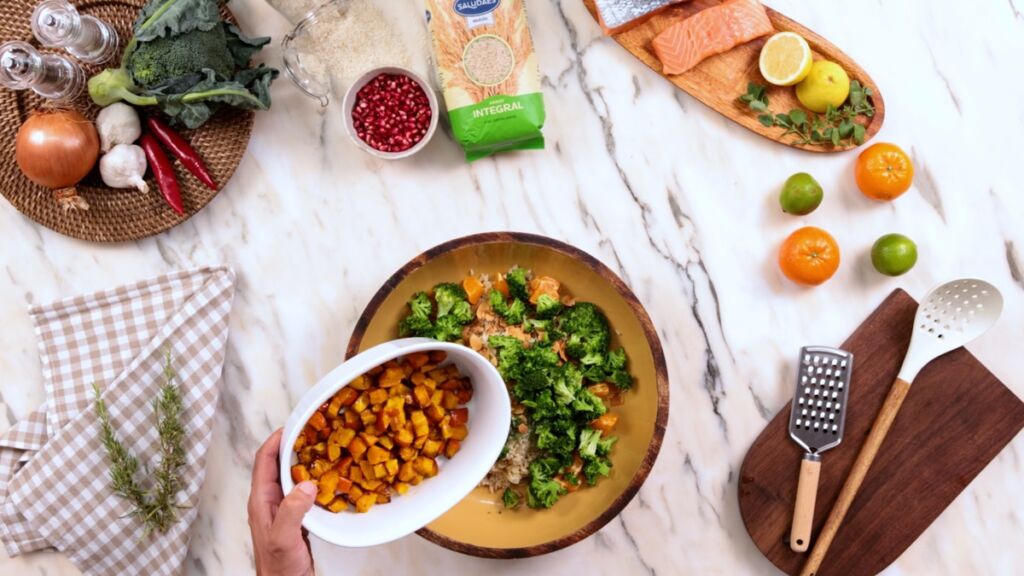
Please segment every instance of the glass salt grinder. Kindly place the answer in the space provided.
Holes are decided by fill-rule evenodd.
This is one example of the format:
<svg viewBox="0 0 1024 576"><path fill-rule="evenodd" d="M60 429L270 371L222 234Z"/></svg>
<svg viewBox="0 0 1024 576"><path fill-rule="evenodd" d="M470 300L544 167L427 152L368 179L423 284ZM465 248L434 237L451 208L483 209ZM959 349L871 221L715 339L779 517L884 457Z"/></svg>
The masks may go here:
<svg viewBox="0 0 1024 576"><path fill-rule="evenodd" d="M62 101L71 101L80 94L85 84L84 74L79 66L61 55L41 54L29 44L19 41L9 41L0 46L0 85L15 90L31 89L44 98Z"/></svg>
<svg viewBox="0 0 1024 576"><path fill-rule="evenodd" d="M43 46L63 48L82 62L93 64L101 64L111 59L117 50L118 40L117 33L111 25L92 16L79 14L75 7L65 0L44 0L37 5L34 11L31 24L34 35Z"/></svg>

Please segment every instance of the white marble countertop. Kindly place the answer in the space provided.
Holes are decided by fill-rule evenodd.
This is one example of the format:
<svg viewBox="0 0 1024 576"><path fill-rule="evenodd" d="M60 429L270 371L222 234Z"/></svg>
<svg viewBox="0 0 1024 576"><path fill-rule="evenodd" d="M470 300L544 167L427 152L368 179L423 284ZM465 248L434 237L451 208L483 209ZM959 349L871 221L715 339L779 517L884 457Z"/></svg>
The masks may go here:
<svg viewBox="0 0 1024 576"><path fill-rule="evenodd" d="M323 110L282 78L275 86L273 111L259 115L247 156L224 192L196 218L161 237L118 246L98 246L64 238L35 224L0 201L0 224L6 248L0 253L0 393L0 420L15 421L42 403L41 371L25 302L43 302L195 265L227 263L239 273L223 389L202 503L186 570L191 574L245 574L253 566L245 510L253 452L311 383L341 361L353 323L375 290L394 270L424 249L454 237L481 231L511 229L545 234L572 243L605 261L631 285L655 319L668 359L672 390L671 420L658 463L638 497L599 534L563 551L532 560L489 562L451 553L415 536L371 550L315 550L325 574L548 574L585 569L587 574L775 574L753 546L740 522L736 494L737 470L750 443L790 395L789 362L801 344L839 344L892 289L902 287L919 297L936 282L969 274L996 282L1006 296L1005 315L997 327L969 348L1019 396L1024 396L1019 356L1024 338L1024 166L1020 134L1024 133L1024 4L1017 0L974 3L969 10L944 9L926 0L857 3L772 0L770 5L828 37L870 71L884 93L888 110L880 140L897 142L913 153L919 174L913 191L893 204L875 205L857 193L851 172L856 154L812 155L773 144L729 122L652 73L601 33L578 0L528 0L548 106L548 151L508 155L467 166L452 140L440 134L420 156L400 163L382 164L357 151L346 138L337 106ZM885 574L1014 574L1024 562L1024 437L1017 437ZM844 248L845 263L831 283L809 291L788 284L775 269L774 250L785 234L805 223L829 228ZM922 250L919 265L903 279L888 279L873 272L865 254L876 237L896 230L915 238ZM826 190L826 203L808 218L784 217L775 207L781 181L796 170L814 173ZM235 0L231 5L248 32L283 38L290 24L260 0ZM75 574L60 555L44 553L9 560L0 554L0 574ZM276 47L266 57L279 62Z"/></svg>

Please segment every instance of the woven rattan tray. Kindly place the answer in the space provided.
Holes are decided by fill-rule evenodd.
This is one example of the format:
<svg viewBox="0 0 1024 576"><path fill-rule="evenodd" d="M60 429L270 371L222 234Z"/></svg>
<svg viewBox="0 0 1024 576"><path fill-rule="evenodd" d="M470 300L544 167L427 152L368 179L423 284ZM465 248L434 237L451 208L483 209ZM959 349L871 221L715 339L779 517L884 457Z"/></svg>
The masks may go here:
<svg viewBox="0 0 1024 576"><path fill-rule="evenodd" d="M165 204L152 177L148 179L151 190L147 195L133 190L115 190L104 186L96 169L78 186L79 194L92 206L89 210L66 213L58 206L51 191L36 185L23 176L15 162L15 141L17 130L31 111L44 105L46 101L30 91L13 92L0 88L0 191L15 208L36 222L67 236L94 242L118 242L138 239L161 233L185 221L209 203L218 192L206 188L175 162L186 214L179 216ZM181 132L203 158L221 189L234 173L247 147L253 124L253 112L225 108L198 130ZM132 24L145 0L97 1L73 2L82 13L91 14L112 24L123 40L129 38ZM1 0L0 5L0 41L24 40L38 47L30 29L30 17L38 0ZM99 111L84 92L73 106L92 119ZM107 66L117 66L115 61L102 66L82 65L86 75L90 76Z"/></svg>

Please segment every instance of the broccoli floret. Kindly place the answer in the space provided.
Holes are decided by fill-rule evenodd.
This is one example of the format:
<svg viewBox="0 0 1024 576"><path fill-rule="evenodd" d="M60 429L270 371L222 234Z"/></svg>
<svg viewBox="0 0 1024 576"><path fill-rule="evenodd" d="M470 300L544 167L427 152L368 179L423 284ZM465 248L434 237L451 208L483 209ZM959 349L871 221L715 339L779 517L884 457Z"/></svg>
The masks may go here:
<svg viewBox="0 0 1024 576"><path fill-rule="evenodd" d="M588 484L591 486L595 486L600 476L607 477L610 473L612 464L608 458L599 457L585 462L583 472Z"/></svg>
<svg viewBox="0 0 1024 576"><path fill-rule="evenodd" d="M438 318L434 325L434 330L432 337L437 340L449 342L460 339L463 331L463 324L458 321L458 318L452 315L442 317Z"/></svg>
<svg viewBox="0 0 1024 576"><path fill-rule="evenodd" d="M236 69L234 57L228 47L224 26L218 25L206 31L197 29L187 33L160 38L139 44L130 57L128 68L135 83L140 86L149 89L201 72L204 68L212 70L222 79L232 78Z"/></svg>
<svg viewBox="0 0 1024 576"><path fill-rule="evenodd" d="M610 342L610 333L607 318L593 303L581 302L567 309L560 317L560 329L566 333L566 351L571 357L579 359L583 358L590 354L599 354L604 355Z"/></svg>
<svg viewBox="0 0 1024 576"><path fill-rule="evenodd" d="M558 482L552 479L559 467L558 462L551 458L540 458L532 462L529 467L530 481L527 491L527 505L532 508L550 508L560 497L566 493L566 489Z"/></svg>
<svg viewBox="0 0 1024 576"><path fill-rule="evenodd" d="M443 283L434 287L434 297L437 303L437 314L438 318L447 316L455 307L460 302L467 302L467 295L464 289L459 285L452 283Z"/></svg>
<svg viewBox="0 0 1024 576"><path fill-rule="evenodd" d="M547 294L543 294L539 296L536 305L536 312L538 317L543 319L552 318L561 312L563 307L562 303L557 299Z"/></svg>
<svg viewBox="0 0 1024 576"><path fill-rule="evenodd" d="M529 271L518 266L510 269L505 278L509 288L510 296L525 301L529 301L529 296L528 281Z"/></svg>
<svg viewBox="0 0 1024 576"><path fill-rule="evenodd" d="M418 292L413 297L408 304L412 315L415 316L427 318L431 315L433 306L427 294L423 292Z"/></svg>
<svg viewBox="0 0 1024 576"><path fill-rule="evenodd" d="M503 504L506 509L515 509L520 505L521 499L520 494L511 488L506 488L502 497Z"/></svg>
<svg viewBox="0 0 1024 576"><path fill-rule="evenodd" d="M474 315L472 307L468 301L460 301L455 304L449 315L453 317L461 324L467 324L473 321Z"/></svg>
<svg viewBox="0 0 1024 576"><path fill-rule="evenodd" d="M503 295L498 290L492 290L489 295L489 302L493 310L509 325L518 325L523 323L525 319L526 307L522 300L514 299L511 304L506 302Z"/></svg>
<svg viewBox="0 0 1024 576"><path fill-rule="evenodd" d="M604 404L602 400L587 389L581 389L574 400L572 406L575 411L587 420L593 420L607 412L607 408Z"/></svg>

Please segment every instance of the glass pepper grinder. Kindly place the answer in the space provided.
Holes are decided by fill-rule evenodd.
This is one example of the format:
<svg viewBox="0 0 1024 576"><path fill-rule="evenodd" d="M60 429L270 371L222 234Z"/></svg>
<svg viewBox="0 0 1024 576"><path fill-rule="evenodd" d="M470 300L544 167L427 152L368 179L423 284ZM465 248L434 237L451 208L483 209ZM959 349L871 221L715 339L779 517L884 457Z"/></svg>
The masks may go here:
<svg viewBox="0 0 1024 576"><path fill-rule="evenodd" d="M63 56L50 54L44 55L27 43L19 41L9 41L0 46L0 85L15 90L31 89L44 98L62 101L74 100L81 92L85 83L84 74L79 66Z"/></svg>
<svg viewBox="0 0 1024 576"><path fill-rule="evenodd" d="M34 35L43 46L63 48L83 62L94 64L101 64L111 59L117 50L118 39L116 31L111 25L92 16L80 14L75 7L65 0L44 0L38 4L34 11L31 24Z"/></svg>

